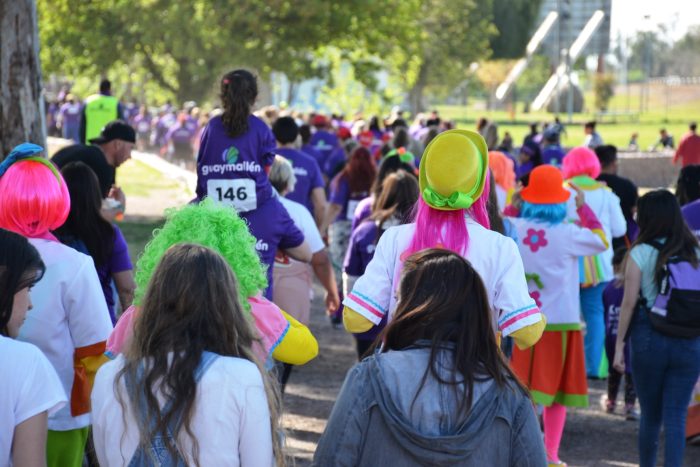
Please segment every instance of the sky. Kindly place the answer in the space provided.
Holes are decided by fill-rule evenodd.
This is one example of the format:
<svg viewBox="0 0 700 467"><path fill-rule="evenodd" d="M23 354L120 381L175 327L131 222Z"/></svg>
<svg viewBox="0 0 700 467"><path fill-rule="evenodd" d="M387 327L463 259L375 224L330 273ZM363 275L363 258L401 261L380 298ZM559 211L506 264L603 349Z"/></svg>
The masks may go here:
<svg viewBox="0 0 700 467"><path fill-rule="evenodd" d="M636 31L652 29L656 30L659 23L669 26L670 39L677 40L683 36L691 25L700 24L700 1L694 0L612 0L611 25L611 39L615 39L620 31L623 37L634 36ZM650 20L644 19L644 15L650 15Z"/></svg>

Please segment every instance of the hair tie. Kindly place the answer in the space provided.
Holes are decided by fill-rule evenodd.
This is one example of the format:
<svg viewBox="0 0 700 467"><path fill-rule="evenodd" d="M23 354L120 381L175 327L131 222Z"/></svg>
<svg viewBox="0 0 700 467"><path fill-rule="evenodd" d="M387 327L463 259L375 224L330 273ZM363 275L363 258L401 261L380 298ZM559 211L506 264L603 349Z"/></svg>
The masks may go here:
<svg viewBox="0 0 700 467"><path fill-rule="evenodd" d="M229 84L230 82L231 81L227 78L225 78L222 80L223 84Z"/></svg>

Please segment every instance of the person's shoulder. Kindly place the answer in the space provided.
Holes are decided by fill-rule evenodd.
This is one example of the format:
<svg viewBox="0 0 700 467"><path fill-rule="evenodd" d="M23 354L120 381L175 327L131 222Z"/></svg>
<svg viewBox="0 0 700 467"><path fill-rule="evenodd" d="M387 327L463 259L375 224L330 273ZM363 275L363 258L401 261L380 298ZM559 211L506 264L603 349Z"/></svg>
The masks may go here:
<svg viewBox="0 0 700 467"><path fill-rule="evenodd" d="M227 381L229 385L232 382L239 386L262 386L263 383L261 371L257 365L251 361L243 358L219 355L211 365L207 372L206 371L202 377L203 384L219 384Z"/></svg>
<svg viewBox="0 0 700 467"><path fill-rule="evenodd" d="M36 365L44 359L46 358L38 347L30 343L24 342L0 335L0 354L13 357L10 359L3 359L7 363L12 363L12 366L17 366L27 369L31 365Z"/></svg>
<svg viewBox="0 0 700 467"><path fill-rule="evenodd" d="M252 114L249 114L248 119L249 127L256 130L261 131L271 131L270 127L260 118Z"/></svg>
<svg viewBox="0 0 700 467"><path fill-rule="evenodd" d="M376 222L370 219L366 219L358 225L352 233L352 237L356 240L361 240L371 236L376 235L377 227Z"/></svg>
<svg viewBox="0 0 700 467"><path fill-rule="evenodd" d="M60 263L69 263L79 267L85 264L93 261L91 257L59 242L55 241L40 239L30 239L30 243L34 245L40 253L47 267L51 264Z"/></svg>

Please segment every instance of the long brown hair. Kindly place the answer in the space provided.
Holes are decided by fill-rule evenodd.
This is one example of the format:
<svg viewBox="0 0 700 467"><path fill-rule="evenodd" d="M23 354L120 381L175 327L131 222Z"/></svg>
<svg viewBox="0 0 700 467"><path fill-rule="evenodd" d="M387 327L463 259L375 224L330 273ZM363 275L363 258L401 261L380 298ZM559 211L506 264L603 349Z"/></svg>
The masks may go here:
<svg viewBox="0 0 700 467"><path fill-rule="evenodd" d="M361 146L353 150L347 163L339 175L339 179L346 179L348 183L351 193L368 193L376 176L376 166L368 149Z"/></svg>
<svg viewBox="0 0 700 467"><path fill-rule="evenodd" d="M244 134L248 129L248 119L258 94L257 78L250 72L243 69L237 69L224 75L220 85L220 97L223 109L223 113L221 117L223 125L230 137L235 137Z"/></svg>
<svg viewBox="0 0 700 467"><path fill-rule="evenodd" d="M430 348L430 363L423 376L420 386L421 390L429 374L442 384L452 386L455 390L461 414L466 414L472 406L474 383L491 377L498 387L517 387L526 392L514 375L503 357L497 344L487 294L481 278L466 259L451 251L443 249L428 249L413 254L405 261L399 289L399 301L393 320L384 331L382 352L401 350L422 345ZM439 363L438 353L446 349L452 349L453 354L452 377L447 380L442 379L438 367Z"/></svg>
<svg viewBox="0 0 700 467"><path fill-rule="evenodd" d="M678 201L668 190L654 190L639 198L637 204L637 220L640 232L632 247L663 238L665 242L659 252L654 271L654 277L657 283L661 282L664 266L669 258L676 256L691 263L694 267L698 266L699 260L696 250L699 246L698 241L688 227L682 215Z"/></svg>
<svg viewBox="0 0 700 467"><path fill-rule="evenodd" d="M256 363L261 373L270 407L273 448L279 466L284 464L278 437L278 416L279 398L270 380L251 350L256 338L238 301L237 283L231 269L220 255L212 250L198 245L181 243L173 246L165 254L154 272L135 323L133 336L124 354L125 364L115 380L115 391L125 414L126 409L118 384L121 379L128 377L138 383L126 391L140 432L140 446L148 447L155 434L167 439L168 425L176 420L178 412L183 416L171 443L166 446L173 459L180 453L184 453L177 436L183 429L193 444L192 457L199 466L199 445L191 430L197 386L194 375L205 350L222 356L238 357ZM169 410L162 412L156 394L163 394L172 402ZM139 391L144 391L147 413L138 412ZM138 370L143 363L146 368L141 375ZM149 420L155 420L154 429L150 428Z"/></svg>
<svg viewBox="0 0 700 467"><path fill-rule="evenodd" d="M403 170L398 171L386 177L384 181L381 193L375 204L375 208L370 218L378 224L380 236L384 229L384 223L393 217L397 218L401 224L409 222L413 208L419 196L419 187L415 176Z"/></svg>

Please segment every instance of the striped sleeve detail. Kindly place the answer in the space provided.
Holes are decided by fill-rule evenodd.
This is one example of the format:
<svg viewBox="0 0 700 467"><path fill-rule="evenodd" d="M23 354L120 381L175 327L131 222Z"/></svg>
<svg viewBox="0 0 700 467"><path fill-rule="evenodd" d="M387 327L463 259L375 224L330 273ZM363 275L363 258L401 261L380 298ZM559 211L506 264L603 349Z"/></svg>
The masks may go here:
<svg viewBox="0 0 700 467"><path fill-rule="evenodd" d="M609 246L609 243L606 236L604 231L602 229L596 228L595 229L591 229L591 233L592 232L598 236L603 242L606 248L610 247Z"/></svg>
<svg viewBox="0 0 700 467"><path fill-rule="evenodd" d="M386 310L381 307L374 301L370 298L354 290L343 300L343 305L364 317L368 320L375 324L379 324L386 313Z"/></svg>
<svg viewBox="0 0 700 467"><path fill-rule="evenodd" d="M505 337L520 329L538 322L542 319L540 309L533 303L527 306L511 312L503 314L498 321L498 326Z"/></svg>

